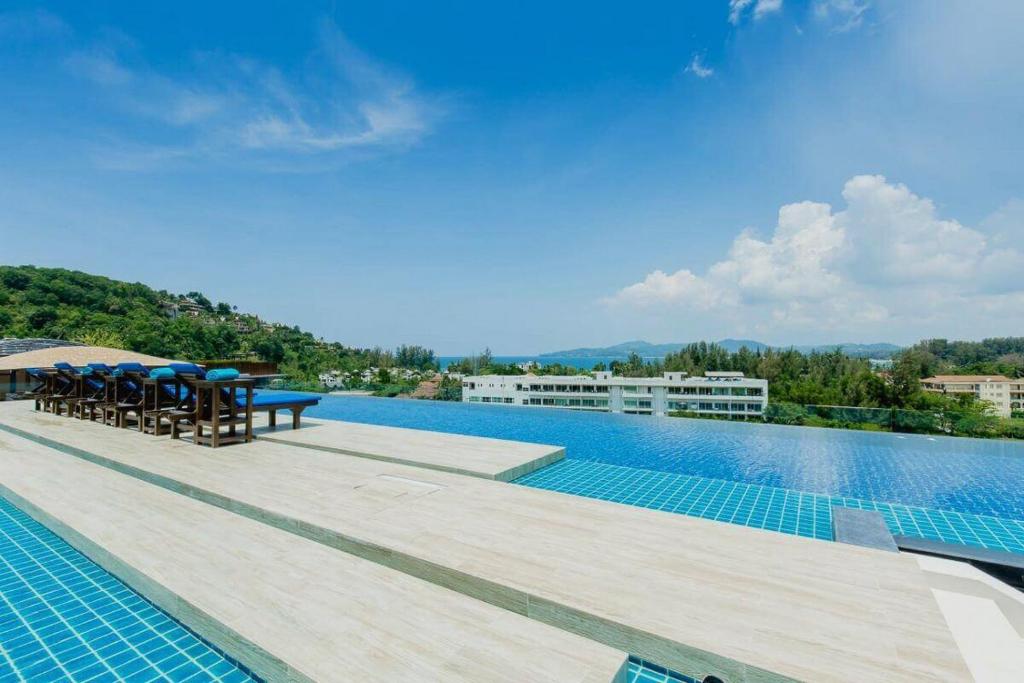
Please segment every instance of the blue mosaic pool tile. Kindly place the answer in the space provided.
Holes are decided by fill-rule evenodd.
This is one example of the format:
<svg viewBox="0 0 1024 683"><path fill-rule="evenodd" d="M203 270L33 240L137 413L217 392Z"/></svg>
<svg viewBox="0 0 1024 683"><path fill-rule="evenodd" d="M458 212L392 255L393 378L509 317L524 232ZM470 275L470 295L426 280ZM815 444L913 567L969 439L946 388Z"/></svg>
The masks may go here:
<svg viewBox="0 0 1024 683"><path fill-rule="evenodd" d="M150 603L9 502L0 497L0 681L173 681L237 683L259 680Z"/></svg>
<svg viewBox="0 0 1024 683"><path fill-rule="evenodd" d="M518 479L516 484L605 500L823 540L832 540L832 506L878 510L893 534L917 537L1024 554L1024 521L945 510L936 510L891 503L794 491L782 488L655 471L588 461L566 459Z"/></svg>

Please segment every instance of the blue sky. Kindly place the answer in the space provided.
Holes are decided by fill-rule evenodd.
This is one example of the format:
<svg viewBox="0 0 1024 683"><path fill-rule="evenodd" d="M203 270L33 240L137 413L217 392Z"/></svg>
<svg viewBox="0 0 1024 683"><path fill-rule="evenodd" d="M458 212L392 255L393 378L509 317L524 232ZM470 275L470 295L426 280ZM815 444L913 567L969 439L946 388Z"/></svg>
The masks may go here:
<svg viewBox="0 0 1024 683"><path fill-rule="evenodd" d="M306 3L287 9L278 3L179 3L140 9L138 3L3 3L0 12L0 230L5 262L64 266L180 291L198 289L247 310L353 345L425 344L446 355L490 347L499 353L526 353L642 338L657 342L745 336L780 344L1022 334L1024 242L1024 45L1018 36L1024 5L1016 1L710 0L635 5L582 3Z"/></svg>

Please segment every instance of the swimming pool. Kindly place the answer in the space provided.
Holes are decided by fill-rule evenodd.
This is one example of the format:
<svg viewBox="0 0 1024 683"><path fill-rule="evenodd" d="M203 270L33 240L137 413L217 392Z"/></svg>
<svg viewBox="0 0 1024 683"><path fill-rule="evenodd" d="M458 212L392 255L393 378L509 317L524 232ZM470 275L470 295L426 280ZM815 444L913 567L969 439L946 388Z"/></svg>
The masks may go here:
<svg viewBox="0 0 1024 683"><path fill-rule="evenodd" d="M439 402L335 396L328 396L305 414L317 417L566 446L567 460L520 479L518 483L813 537L831 539L831 504L880 510L895 533L1024 553L1024 503L1024 443L1018 442L856 431L676 418L662 418Z"/></svg>
<svg viewBox="0 0 1024 683"><path fill-rule="evenodd" d="M242 683L259 680L125 585L5 499L0 497L0 681L214 681L222 683Z"/></svg>

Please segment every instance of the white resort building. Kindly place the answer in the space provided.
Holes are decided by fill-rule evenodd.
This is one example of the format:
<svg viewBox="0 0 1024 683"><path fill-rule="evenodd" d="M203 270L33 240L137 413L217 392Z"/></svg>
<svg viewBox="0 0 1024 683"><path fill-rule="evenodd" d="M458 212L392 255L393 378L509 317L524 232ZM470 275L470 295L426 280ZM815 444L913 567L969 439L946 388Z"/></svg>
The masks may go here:
<svg viewBox="0 0 1024 683"><path fill-rule="evenodd" d="M1001 375L938 375L921 380L923 390L932 392L953 395L970 394L979 400L989 402L996 414L1002 417L1010 417L1012 413L1024 409L1024 379L1011 379Z"/></svg>
<svg viewBox="0 0 1024 683"><path fill-rule="evenodd" d="M762 415L768 400L768 381L763 379L746 378L741 372L708 372L702 377L690 377L686 372L667 372L656 378L617 377L604 370L588 375L495 375L467 376L463 378L463 402L561 408L605 412L662 415L678 411L737 417L756 417Z"/></svg>

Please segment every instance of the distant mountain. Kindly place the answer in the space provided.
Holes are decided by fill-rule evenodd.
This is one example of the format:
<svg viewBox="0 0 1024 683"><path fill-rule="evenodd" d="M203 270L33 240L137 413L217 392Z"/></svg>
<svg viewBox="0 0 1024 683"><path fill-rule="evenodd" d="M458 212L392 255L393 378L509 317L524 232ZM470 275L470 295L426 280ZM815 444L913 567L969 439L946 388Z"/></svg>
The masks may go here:
<svg viewBox="0 0 1024 683"><path fill-rule="evenodd" d="M653 344L645 341L637 340L624 342L613 346L605 347L581 348L539 354L539 357L552 357L556 356L563 357L589 358L594 357L627 357L632 353L636 353L641 356L649 358L662 357L669 353L677 351L685 346L685 344L672 343L666 344Z"/></svg>
<svg viewBox="0 0 1024 683"><path fill-rule="evenodd" d="M607 347L586 347L538 354L541 358L550 357L596 358L601 357L620 357L625 358L634 353L646 358L660 358L670 353L676 352L688 345L687 343L676 343L654 344L640 340L634 340ZM834 344L793 346L794 349L802 353L829 351L838 348L848 355L856 357L887 358L900 351L903 347L887 343L860 344L855 342ZM752 351L762 351L768 349L770 345L755 340L739 339L724 339L714 342L731 352L737 352L740 348L745 347ZM791 348L779 346L780 349Z"/></svg>
<svg viewBox="0 0 1024 683"><path fill-rule="evenodd" d="M751 351L765 350L770 346L759 341L744 339L729 339L719 340L716 344L733 353L738 352L740 348L745 347Z"/></svg>

